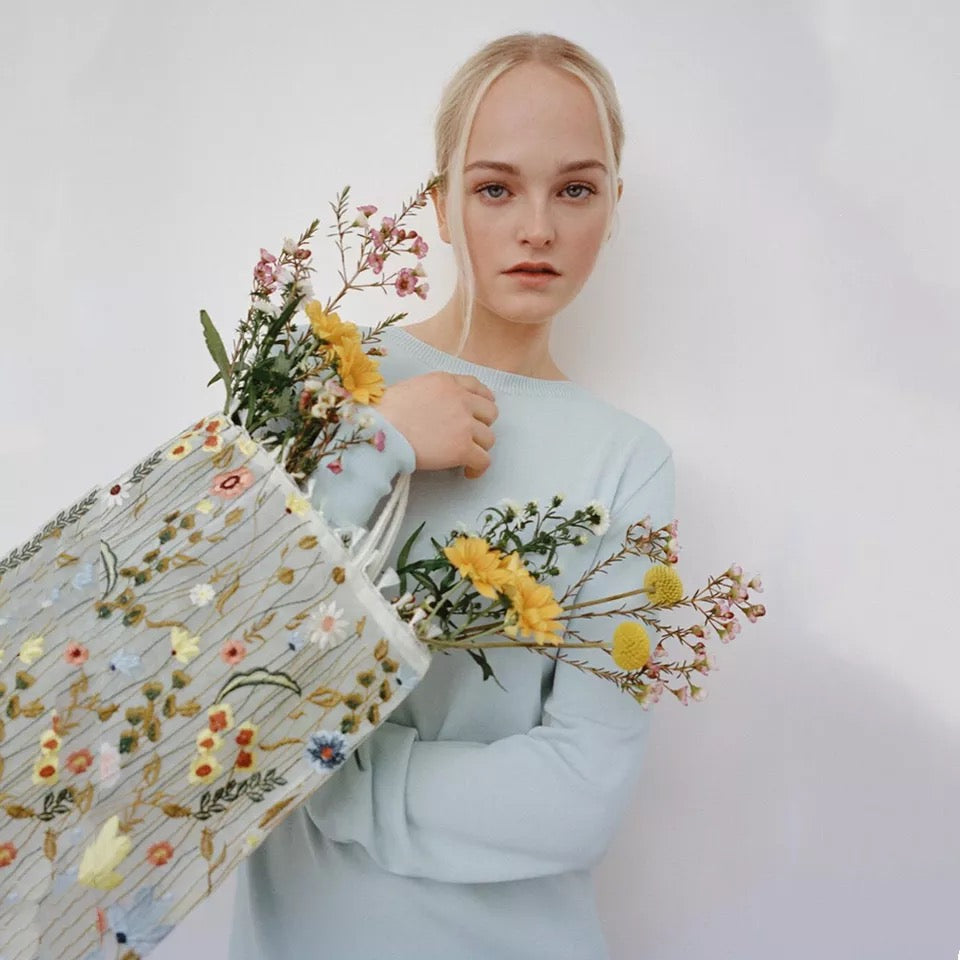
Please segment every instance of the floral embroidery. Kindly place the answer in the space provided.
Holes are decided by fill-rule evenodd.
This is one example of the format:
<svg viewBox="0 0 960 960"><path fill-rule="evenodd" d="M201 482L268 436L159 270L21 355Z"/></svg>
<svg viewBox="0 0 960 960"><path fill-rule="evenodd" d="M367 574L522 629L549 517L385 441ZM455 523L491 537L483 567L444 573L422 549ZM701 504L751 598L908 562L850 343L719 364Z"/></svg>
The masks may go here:
<svg viewBox="0 0 960 960"><path fill-rule="evenodd" d="M254 476L251 470L246 467L238 467L238 468L219 474L212 479L210 493L224 499L233 499L239 496L253 484Z"/></svg>
<svg viewBox="0 0 960 960"><path fill-rule="evenodd" d="M308 744L306 748L306 756L311 765L318 771L322 773L340 766L345 759L346 740L338 731L320 730L310 735Z"/></svg>

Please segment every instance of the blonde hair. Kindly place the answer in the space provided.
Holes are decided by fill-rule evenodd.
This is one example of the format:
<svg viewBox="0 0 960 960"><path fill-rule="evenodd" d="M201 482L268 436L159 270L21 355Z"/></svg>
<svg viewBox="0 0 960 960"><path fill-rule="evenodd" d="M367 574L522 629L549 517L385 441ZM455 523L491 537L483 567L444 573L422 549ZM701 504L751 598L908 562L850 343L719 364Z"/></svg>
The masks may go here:
<svg viewBox="0 0 960 960"><path fill-rule="evenodd" d="M436 172L440 179L439 192L443 195L462 297L463 326L456 355L460 355L469 333L475 295L475 281L463 224L463 173L468 137L481 99L495 79L510 68L525 62L536 62L568 71L582 81L594 99L602 133L609 184L610 208L605 229L606 236L616 209L617 181L624 137L623 121L617 93L611 75L595 58L580 46L555 34L522 32L496 38L471 56L459 69L444 88L435 123Z"/></svg>

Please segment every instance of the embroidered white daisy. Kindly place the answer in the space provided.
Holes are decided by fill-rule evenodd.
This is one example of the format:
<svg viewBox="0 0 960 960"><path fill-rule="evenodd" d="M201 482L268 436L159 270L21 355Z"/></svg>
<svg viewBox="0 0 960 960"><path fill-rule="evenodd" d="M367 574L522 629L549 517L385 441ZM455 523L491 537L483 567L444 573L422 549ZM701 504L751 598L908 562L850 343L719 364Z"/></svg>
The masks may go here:
<svg viewBox="0 0 960 960"><path fill-rule="evenodd" d="M197 584L190 590L189 595L191 602L196 606L206 606L212 601L216 593L213 587L207 582Z"/></svg>
<svg viewBox="0 0 960 960"><path fill-rule="evenodd" d="M337 607L335 601L331 601L325 604L320 604L316 610L312 612L310 617L312 625L309 637L309 641L319 646L322 651L330 649L343 641L347 621L342 618L343 610Z"/></svg>
<svg viewBox="0 0 960 960"><path fill-rule="evenodd" d="M125 500L131 495L126 482L125 478L116 482L105 490L103 498L103 507L108 508L122 506Z"/></svg>

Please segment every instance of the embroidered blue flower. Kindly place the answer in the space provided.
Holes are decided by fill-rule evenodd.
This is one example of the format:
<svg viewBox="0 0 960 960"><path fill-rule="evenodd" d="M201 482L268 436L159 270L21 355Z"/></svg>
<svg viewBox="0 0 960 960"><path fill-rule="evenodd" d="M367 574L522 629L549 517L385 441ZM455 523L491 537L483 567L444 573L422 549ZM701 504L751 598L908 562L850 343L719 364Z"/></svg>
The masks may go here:
<svg viewBox="0 0 960 960"><path fill-rule="evenodd" d="M173 924L162 924L158 921L168 910L172 895L168 894L158 900L154 899L155 884L149 887L141 887L134 893L132 903L129 898L105 909L110 928L115 934L116 942L140 953L149 953L173 928Z"/></svg>
<svg viewBox="0 0 960 960"><path fill-rule="evenodd" d="M409 691L416 687L422 677L405 661L401 661L395 675L397 683L401 690Z"/></svg>
<svg viewBox="0 0 960 960"><path fill-rule="evenodd" d="M94 578L94 564L89 562L83 565L74 576L72 580L72 584L75 589L80 590L92 583Z"/></svg>
<svg viewBox="0 0 960 960"><path fill-rule="evenodd" d="M139 655L134 653L127 653L122 648L112 656L109 665L111 671L117 671L125 673L128 676L133 677L136 670L138 673L141 665L141 659Z"/></svg>
<svg viewBox="0 0 960 960"><path fill-rule="evenodd" d="M310 734L305 752L309 763L318 773L324 773L329 770L338 768L346 758L346 739L337 731L321 730Z"/></svg>

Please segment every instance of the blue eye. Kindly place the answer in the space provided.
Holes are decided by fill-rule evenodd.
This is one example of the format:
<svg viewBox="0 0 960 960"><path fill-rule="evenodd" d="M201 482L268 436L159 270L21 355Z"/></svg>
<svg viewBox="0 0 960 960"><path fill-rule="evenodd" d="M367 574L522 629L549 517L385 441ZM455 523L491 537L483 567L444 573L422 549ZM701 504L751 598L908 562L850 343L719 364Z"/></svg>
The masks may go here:
<svg viewBox="0 0 960 960"><path fill-rule="evenodd" d="M587 183L570 183L563 190L577 189L582 192L569 198L579 200L596 193L597 191ZM506 189L503 184L494 182L482 185L475 192L486 195L490 200L500 200L501 196L493 196L484 192L493 188L502 190Z"/></svg>

